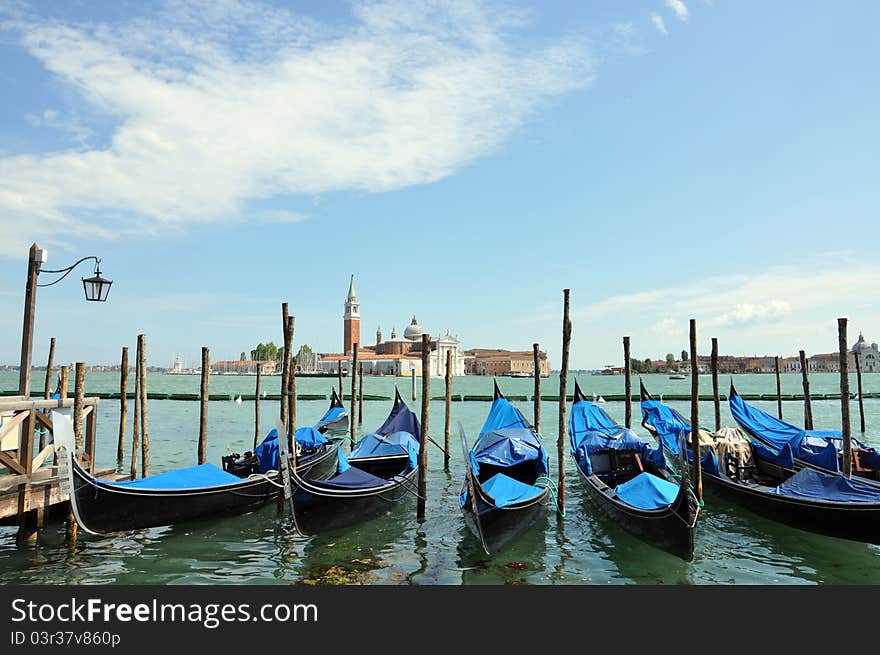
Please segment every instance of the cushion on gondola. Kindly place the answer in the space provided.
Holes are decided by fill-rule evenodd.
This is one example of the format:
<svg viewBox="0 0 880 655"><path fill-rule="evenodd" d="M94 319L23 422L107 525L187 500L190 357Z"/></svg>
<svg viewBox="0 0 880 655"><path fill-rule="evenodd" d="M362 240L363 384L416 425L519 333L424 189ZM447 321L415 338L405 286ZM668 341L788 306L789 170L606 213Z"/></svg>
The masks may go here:
<svg viewBox="0 0 880 655"><path fill-rule="evenodd" d="M207 463L202 465L169 471L137 480L124 482L106 483L112 486L140 489L171 490L218 486L242 482L241 478L226 472L213 464Z"/></svg>
<svg viewBox="0 0 880 655"><path fill-rule="evenodd" d="M668 506L675 500L680 486L644 471L627 482L617 486L615 490L617 497L625 503L633 507L646 510L660 509Z"/></svg>
<svg viewBox="0 0 880 655"><path fill-rule="evenodd" d="M333 489L368 489L387 485L389 481L366 472L351 465L348 469L326 480L310 480L309 483L315 486Z"/></svg>
<svg viewBox="0 0 880 655"><path fill-rule="evenodd" d="M493 498L496 507L503 507L529 500L535 498L544 493L544 488L530 485L523 483L501 473L498 473L481 485L484 491Z"/></svg>
<svg viewBox="0 0 880 655"><path fill-rule="evenodd" d="M880 503L880 489L863 483L853 479L848 479L840 475L836 475L805 468L800 471L771 491L780 495L815 500L855 503Z"/></svg>

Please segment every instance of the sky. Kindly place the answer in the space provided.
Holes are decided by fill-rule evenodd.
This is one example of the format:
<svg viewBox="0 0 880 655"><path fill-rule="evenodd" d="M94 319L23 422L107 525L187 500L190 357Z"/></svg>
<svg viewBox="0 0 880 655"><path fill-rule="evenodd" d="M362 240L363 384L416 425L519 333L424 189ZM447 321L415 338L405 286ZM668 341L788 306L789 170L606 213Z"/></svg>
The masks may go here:
<svg viewBox="0 0 880 655"><path fill-rule="evenodd" d="M722 354L783 355L836 351L838 317L849 317L850 340L880 340L878 226L880 70L880 4L871 1L778 3L752 0L426 1L415 0L264 2L246 0L69 2L0 1L0 328L0 362L18 363L28 245L35 241L47 250L50 270L94 254L113 284L108 303L85 303L79 279L93 272L87 262L61 283L38 291L34 361L43 362L51 336L58 338L56 361L112 363L145 332L151 365L170 366L176 353L194 364L204 344L214 360L234 358L263 341L281 342L280 303L287 301L296 320L296 342L327 353L341 350L343 305L350 275L355 274L365 342L405 327L414 314L426 332L457 334L463 346L528 350L535 341L560 365L563 288L571 289L573 369L622 363L621 336L631 336L633 357L658 357L687 348L688 320L696 318L701 352L717 336Z"/></svg>

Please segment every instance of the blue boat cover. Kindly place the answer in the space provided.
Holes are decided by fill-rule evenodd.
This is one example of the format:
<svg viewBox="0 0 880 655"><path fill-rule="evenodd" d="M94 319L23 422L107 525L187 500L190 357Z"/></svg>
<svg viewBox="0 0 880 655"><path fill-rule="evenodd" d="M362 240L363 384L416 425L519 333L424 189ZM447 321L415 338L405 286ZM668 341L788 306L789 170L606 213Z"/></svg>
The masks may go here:
<svg viewBox="0 0 880 655"><path fill-rule="evenodd" d="M219 486L243 482L241 478L226 472L212 464L207 463L197 466L179 469L169 471L137 480L124 482L102 483L111 486L140 489L167 490L177 490Z"/></svg>
<svg viewBox="0 0 880 655"><path fill-rule="evenodd" d="M789 468L793 468L793 459L797 458L833 471L839 471L836 447L833 440L841 438L841 431L815 430L806 430L790 424L748 404L738 395L732 395L729 399L729 407L734 418L748 433L766 443L754 445L759 456Z"/></svg>
<svg viewBox="0 0 880 655"><path fill-rule="evenodd" d="M493 498L496 507L504 507L538 497L545 492L545 488L525 484L501 473L498 473L482 484L483 490ZM462 506L466 499L462 498Z"/></svg>
<svg viewBox="0 0 880 655"><path fill-rule="evenodd" d="M576 435L572 425L572 417L569 419L569 431L571 451L581 469L589 475L593 474L590 456L600 450L635 450L641 459L646 462L650 461L660 468L665 468L665 462L662 449L658 447L653 448L645 441L636 436L632 430L621 428L614 434L608 434L598 431L586 431Z"/></svg>
<svg viewBox="0 0 880 655"><path fill-rule="evenodd" d="M645 510L661 509L669 506L677 497L679 490L679 485L673 483L646 472L642 472L627 482L617 486L614 491L619 499L630 506Z"/></svg>
<svg viewBox="0 0 880 655"><path fill-rule="evenodd" d="M489 414L480 432L480 435L490 431L507 429L512 428L522 428L529 429L529 425L519 410L515 407L504 397L494 399Z"/></svg>
<svg viewBox="0 0 880 655"><path fill-rule="evenodd" d="M497 429L482 433L471 450L472 463L492 465L500 467L511 467L529 461L539 461L538 475L544 475L549 472L548 455L537 435L527 427L505 429ZM478 472L478 465L474 470Z"/></svg>
<svg viewBox="0 0 880 655"><path fill-rule="evenodd" d="M330 407L321 419L316 423L314 427L319 428L337 420L347 415L347 413L344 407Z"/></svg>
<svg viewBox="0 0 880 655"><path fill-rule="evenodd" d="M852 503L880 503L880 489L852 479L848 479L840 475L825 473L814 469L804 468L774 489L773 492L781 495L816 500Z"/></svg>
<svg viewBox="0 0 880 655"><path fill-rule="evenodd" d="M598 404L590 401L583 400L572 404L570 421L569 422L571 430L576 436L588 431L597 431L609 434L617 433L621 428Z"/></svg>
<svg viewBox="0 0 880 655"><path fill-rule="evenodd" d="M355 463L356 458L386 456L407 454L409 458L409 464L412 469L417 468L418 464L419 444L412 434L405 432L396 432L384 435L374 433L364 436L349 456L349 460Z"/></svg>
<svg viewBox="0 0 880 655"><path fill-rule="evenodd" d="M271 470L279 470L280 458L277 429L273 428L255 450L255 454L258 458L259 472L263 474ZM311 449L327 443L327 439L311 426L296 429L295 434L296 441L303 449Z"/></svg>
<svg viewBox="0 0 880 655"><path fill-rule="evenodd" d="M337 449L337 473L342 473L348 470L351 466L346 455L343 453L342 449Z"/></svg>
<svg viewBox="0 0 880 655"><path fill-rule="evenodd" d="M348 469L326 480L310 480L309 483L314 486L322 487L332 489L369 489L388 485L389 481L364 471L351 465Z"/></svg>
<svg viewBox="0 0 880 655"><path fill-rule="evenodd" d="M393 433L400 432L408 433L414 437L418 443L421 438L421 432L418 419L403 401L395 403L390 414L382 426L375 431L375 434L382 435L389 435Z"/></svg>
<svg viewBox="0 0 880 655"><path fill-rule="evenodd" d="M643 415L647 414L647 423L654 427L657 432L657 437L663 447L672 454L679 455L679 435L683 429L686 435L691 434L691 424L680 413L664 404L655 400L644 400L640 403Z"/></svg>

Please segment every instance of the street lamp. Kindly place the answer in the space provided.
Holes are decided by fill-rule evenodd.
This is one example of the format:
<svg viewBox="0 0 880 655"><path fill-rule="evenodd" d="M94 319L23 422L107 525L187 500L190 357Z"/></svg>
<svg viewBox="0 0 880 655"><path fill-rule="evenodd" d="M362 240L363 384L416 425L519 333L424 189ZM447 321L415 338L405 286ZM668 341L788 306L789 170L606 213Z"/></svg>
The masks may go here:
<svg viewBox="0 0 880 655"><path fill-rule="evenodd" d="M91 301L103 302L107 300L112 281L102 277L99 266L101 260L94 256L84 257L68 267L56 270L42 269L42 265L47 261L47 250L38 247L35 242L30 248L24 312L19 387L19 394L27 398L30 394L30 380L32 356L36 291L38 287L52 286L60 282L77 266L84 261L95 260L95 268L93 277L82 279L86 300ZM60 277L48 283L38 285L38 277L40 273L60 274Z"/></svg>

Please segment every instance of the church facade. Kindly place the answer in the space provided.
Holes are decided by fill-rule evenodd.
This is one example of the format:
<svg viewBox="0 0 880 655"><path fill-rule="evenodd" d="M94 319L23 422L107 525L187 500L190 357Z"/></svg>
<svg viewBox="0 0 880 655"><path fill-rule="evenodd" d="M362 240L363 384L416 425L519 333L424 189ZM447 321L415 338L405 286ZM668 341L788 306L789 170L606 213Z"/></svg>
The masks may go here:
<svg viewBox="0 0 880 655"><path fill-rule="evenodd" d="M400 337L393 327L388 338L383 338L381 327L377 329L374 344L361 343L360 308L352 275L344 306L343 323L343 351L339 353L321 353L317 365L319 371L336 372L341 363L343 371L350 372L354 345L358 343L358 363L363 365L364 375L376 375L409 376L414 369L417 375L421 375L422 363L422 336L424 332L414 315ZM460 348L460 343L457 337L448 332L443 336L432 337L430 341L429 374L436 377L445 376L447 356L451 357L452 376L465 376L465 358Z"/></svg>

